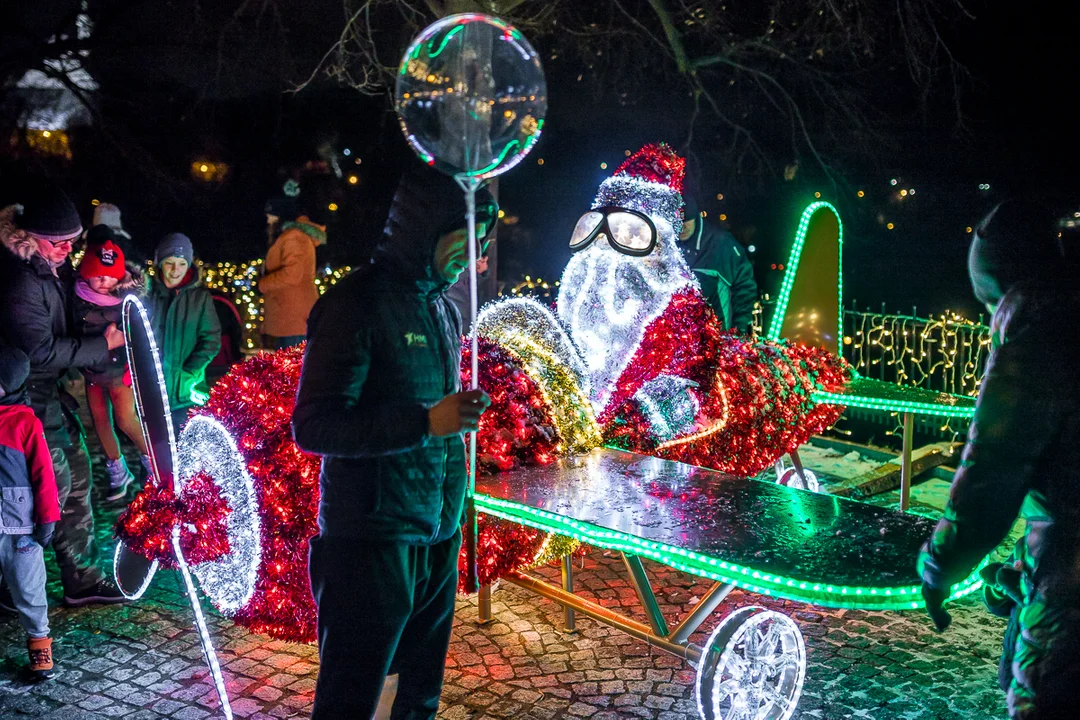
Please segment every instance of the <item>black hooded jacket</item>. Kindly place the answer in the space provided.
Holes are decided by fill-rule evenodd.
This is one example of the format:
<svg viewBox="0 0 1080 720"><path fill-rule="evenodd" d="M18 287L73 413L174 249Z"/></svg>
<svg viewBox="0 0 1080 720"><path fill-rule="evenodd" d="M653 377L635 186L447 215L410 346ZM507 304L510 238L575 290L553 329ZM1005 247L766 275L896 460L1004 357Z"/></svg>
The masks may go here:
<svg viewBox="0 0 1080 720"><path fill-rule="evenodd" d="M925 551L923 578L933 586L943 587L961 580L1005 538L1018 516L1028 521L1027 550L1035 572L1050 586L1068 577L1070 587L1080 588L1080 578L1072 577L1080 560L1080 377L1076 365L1080 344L1076 320L1080 313L1080 290L1070 281L1054 280L1045 282L1027 281L1013 286L1000 301L992 321L993 345L973 419L946 511ZM1042 528L1033 538L1032 531L1036 524Z"/></svg>
<svg viewBox="0 0 1080 720"><path fill-rule="evenodd" d="M1080 517L1080 378L1076 361L1080 348L1080 292L1074 274L1053 234L1038 235L1022 222L1014 233L1000 221L995 227L984 223L972 245L969 267L977 297L996 307L991 324L992 347L971 426L944 515L919 557L923 583L942 592L961 580L1004 540L1019 516L1027 525L1012 557L1019 573L1022 602L1011 612L1022 640L1006 641L1002 677L1012 682L1009 693L1010 717L1026 717L1037 706L1040 718L1075 716L1076 681L1080 676ZM1028 255L1022 265L1009 259Z"/></svg>
<svg viewBox="0 0 1080 720"><path fill-rule="evenodd" d="M394 198L383 241L371 265L346 277L316 302L308 321L308 341L293 419L294 438L302 450L323 455L319 523L322 535L386 542L433 544L449 539L461 525L467 478L464 442L460 436L437 440L429 436L428 409L445 397L460 390L460 356L461 318L444 294L449 284L432 269L438 236L464 224L464 196L453 180L425 166L407 172Z"/></svg>

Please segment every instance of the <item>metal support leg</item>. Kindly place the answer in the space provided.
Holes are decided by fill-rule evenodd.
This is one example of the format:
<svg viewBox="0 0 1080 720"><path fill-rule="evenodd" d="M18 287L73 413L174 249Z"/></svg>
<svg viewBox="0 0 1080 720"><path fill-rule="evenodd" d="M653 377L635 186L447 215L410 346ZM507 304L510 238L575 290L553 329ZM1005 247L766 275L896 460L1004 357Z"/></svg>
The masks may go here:
<svg viewBox="0 0 1080 720"><path fill-rule="evenodd" d="M676 643L684 643L712 613L734 588L733 585L717 582L707 592L698 603L668 635L668 639Z"/></svg>
<svg viewBox="0 0 1080 720"><path fill-rule="evenodd" d="M573 557L571 553L570 555L563 556L561 573L562 585L563 590L568 593L573 594L574 590L573 573ZM575 610L568 605L564 605L564 630L568 633L576 633L576 625Z"/></svg>
<svg viewBox="0 0 1080 720"><path fill-rule="evenodd" d="M794 450L789 453L789 458L790 458L798 476L803 483L804 487L809 487L801 458L797 450Z"/></svg>
<svg viewBox="0 0 1080 720"><path fill-rule="evenodd" d="M484 625L491 623L493 619L491 604L491 585L483 585L479 587L478 596L478 615L477 624Z"/></svg>
<svg viewBox="0 0 1080 720"><path fill-rule="evenodd" d="M661 612L647 575L639 557L623 552L623 558L630 575L631 581L643 606L654 634L665 638L668 634L666 622Z"/></svg>
<svg viewBox="0 0 1080 720"><path fill-rule="evenodd" d="M673 643L665 637L659 637L654 634L649 626L578 596L567 593L561 589L533 577L514 570L504 578L505 581L536 593L561 604L573 607L580 613L632 636L652 646L679 657L684 658L696 666L701 660L702 650L697 645Z"/></svg>
<svg viewBox="0 0 1080 720"><path fill-rule="evenodd" d="M903 442L901 463L900 506L901 511L907 511L910 503L910 495L912 484L912 458L914 423L914 415L909 412L903 414Z"/></svg>

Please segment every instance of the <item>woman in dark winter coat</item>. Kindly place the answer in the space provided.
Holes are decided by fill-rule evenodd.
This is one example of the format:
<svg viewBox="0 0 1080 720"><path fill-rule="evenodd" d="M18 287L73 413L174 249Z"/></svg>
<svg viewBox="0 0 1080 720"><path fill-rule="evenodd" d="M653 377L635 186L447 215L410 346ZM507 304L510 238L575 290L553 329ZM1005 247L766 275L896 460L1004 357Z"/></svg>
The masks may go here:
<svg viewBox="0 0 1080 720"><path fill-rule="evenodd" d="M1011 626L1004 648L1002 676L1008 687L1009 714L1015 719L1075 717L1080 697L1080 374L1075 363L1080 349L1080 288L1068 266L1050 215L1036 206L1011 201L998 207L980 224L970 249L969 268L976 296L992 310L993 345L976 410L945 514L920 556L924 598L939 630L950 622L941 605L952 584L961 580L1006 537L1018 516L1026 519L1026 532L1016 547L1013 567L995 567L983 577L1001 583L992 594L998 612L1015 597Z"/></svg>
<svg viewBox="0 0 1080 720"><path fill-rule="evenodd" d="M134 477L128 468L113 426L114 414L116 423L140 451L145 477L152 472L140 421L136 411L134 394L125 349L118 348L110 351L107 363L80 368L86 382L86 396L96 432L106 454L110 489L105 499L111 501L123 498ZM145 294L146 277L139 265L126 262L124 252L109 238L88 246L79 267L79 276L74 285L73 312L76 336L86 338L102 335L110 324L122 325L122 297L128 293Z"/></svg>
<svg viewBox="0 0 1080 720"><path fill-rule="evenodd" d="M204 402L207 396L206 369L221 348L221 328L209 291L202 287L190 239L180 233L171 233L161 240L155 254L157 271L148 294L151 322L159 349L169 403L173 416L174 431L178 434L191 408Z"/></svg>

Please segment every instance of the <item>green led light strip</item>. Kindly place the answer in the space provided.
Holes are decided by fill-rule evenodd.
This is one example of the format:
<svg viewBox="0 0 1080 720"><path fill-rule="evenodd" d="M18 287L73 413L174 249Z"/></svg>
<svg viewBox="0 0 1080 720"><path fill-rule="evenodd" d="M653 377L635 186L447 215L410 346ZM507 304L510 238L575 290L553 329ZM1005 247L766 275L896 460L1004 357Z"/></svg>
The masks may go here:
<svg viewBox="0 0 1080 720"><path fill-rule="evenodd" d="M911 413L956 418L972 418L975 413L975 407L959 407L912 401L888 400L835 393L819 391L812 394L812 400L819 404L843 405L849 407L905 413Z"/></svg>
<svg viewBox="0 0 1080 720"><path fill-rule="evenodd" d="M565 535L599 548L628 553L647 558L684 572L733 585L754 593L788 599L826 607L905 610L923 608L924 603L918 586L887 587L844 586L808 582L762 572L697 553L693 551L647 540L628 534L599 527L550 512L477 493L475 500L478 509L487 514L541 530ZM983 584L977 572L987 563L985 559L968 578L952 587L949 600L960 598L980 589Z"/></svg>
<svg viewBox="0 0 1080 720"><path fill-rule="evenodd" d="M818 201L809 205L802 213L789 259L787 268L778 298L775 310L765 339L774 342L779 341L783 324L806 238L811 218L820 210L827 209L836 216L838 224L838 234L839 270L837 279L838 289L838 317L837 332L842 336L843 320L842 274L842 262L843 224L836 208L830 202Z"/></svg>

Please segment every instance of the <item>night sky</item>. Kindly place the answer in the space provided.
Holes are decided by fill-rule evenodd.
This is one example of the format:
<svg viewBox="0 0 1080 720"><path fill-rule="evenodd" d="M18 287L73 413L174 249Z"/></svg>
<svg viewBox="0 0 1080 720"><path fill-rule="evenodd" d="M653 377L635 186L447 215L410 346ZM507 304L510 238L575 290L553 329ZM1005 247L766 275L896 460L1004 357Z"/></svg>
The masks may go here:
<svg viewBox="0 0 1080 720"><path fill-rule="evenodd" d="M129 229L146 249L167 230L187 231L206 260L247 260L264 252L263 203L284 179L283 171L318 157L320 146L336 155L345 176L357 174L356 185L343 182L326 196L340 207L332 214L328 263L359 262L375 244L399 170L410 158L385 94L365 96L326 80L295 94L281 93L324 53L340 21L338 4L306 3L283 21L293 42L284 49L258 36L271 23L235 30L244 42L218 43L230 19L205 9L198 25L185 15L187 2L99 2L112 12L100 18L90 68L101 85L100 119L96 126L73 135L74 161L62 167L9 156L0 159L0 193L9 199L25 173L48 173L60 178L90 216L92 198L120 204ZM962 87L963 127L958 127L948 91L938 91L923 112L907 104L903 67L883 68L875 101L900 103L878 128L874 153L854 154L836 148L831 179L803 157L794 181L779 175L734 177L718 149L724 139L708 129L695 133L690 183L712 222L725 213L728 226L744 244L756 246L755 267L762 290L775 289L793 229L801 208L818 193L838 206L845 220L846 296L864 306L924 314L954 309L977 314L966 276L967 230L999 200L1019 193L1041 198L1061 216L1080 210L1080 186L1073 166L1076 148L1072 90L1078 68L1070 18L1035 13L1023 5L983 1L969 8L977 17L952 28L945 39L972 76ZM550 104L543 139L524 163L499 181L502 206L518 223L501 231L500 271L505 280L526 273L553 278L569 255L566 245L573 223L589 204L597 186L631 150L658 139L680 146L686 138L688 101L661 81L620 102L611 94L598 93L571 57L551 61L549 41L536 42L548 72ZM30 10L9 8L0 45L0 68L9 77L20 61L20 35L47 27L70 2L55 0ZM189 168L203 159L228 161L231 173L221 185L192 182ZM220 73L219 55L228 56L230 73ZM900 200L897 191L912 188L917 192Z"/></svg>

